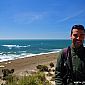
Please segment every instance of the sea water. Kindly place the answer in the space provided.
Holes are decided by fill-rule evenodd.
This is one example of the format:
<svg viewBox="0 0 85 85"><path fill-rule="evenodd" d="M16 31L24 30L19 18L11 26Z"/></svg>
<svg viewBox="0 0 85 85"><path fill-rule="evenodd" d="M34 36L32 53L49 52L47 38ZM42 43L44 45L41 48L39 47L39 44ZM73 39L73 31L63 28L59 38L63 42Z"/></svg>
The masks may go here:
<svg viewBox="0 0 85 85"><path fill-rule="evenodd" d="M0 40L0 62L5 61L12 60L20 58L29 57L37 55L45 54L53 52L58 52L62 49L70 45L71 44L71 40L48 40L44 39L46 40Z"/></svg>

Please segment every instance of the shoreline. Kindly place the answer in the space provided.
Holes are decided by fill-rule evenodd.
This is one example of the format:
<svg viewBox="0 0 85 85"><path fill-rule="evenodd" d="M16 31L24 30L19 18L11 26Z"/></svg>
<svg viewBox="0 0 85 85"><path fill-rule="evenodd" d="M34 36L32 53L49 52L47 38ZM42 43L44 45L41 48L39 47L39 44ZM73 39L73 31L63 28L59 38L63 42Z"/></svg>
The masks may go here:
<svg viewBox="0 0 85 85"><path fill-rule="evenodd" d="M2 75L2 69L6 69L4 68L10 69L14 69L15 70L14 74L19 74L21 72L33 70L36 70L36 66L40 64L41 65L42 64L47 65L51 62L53 62L55 64L57 58L57 54L59 53L55 52L57 53L48 53L34 56L28 57L20 58L13 60L11 60L0 62L0 66L4 66L2 67L0 67L0 75Z"/></svg>
<svg viewBox="0 0 85 85"><path fill-rule="evenodd" d="M40 55L47 54L56 53L60 52L61 49L57 51L55 51L43 53L34 54L30 53L29 55L29 53L21 55L16 55L10 54L3 56L4 55L0 55L0 63L9 61L19 59L29 57Z"/></svg>

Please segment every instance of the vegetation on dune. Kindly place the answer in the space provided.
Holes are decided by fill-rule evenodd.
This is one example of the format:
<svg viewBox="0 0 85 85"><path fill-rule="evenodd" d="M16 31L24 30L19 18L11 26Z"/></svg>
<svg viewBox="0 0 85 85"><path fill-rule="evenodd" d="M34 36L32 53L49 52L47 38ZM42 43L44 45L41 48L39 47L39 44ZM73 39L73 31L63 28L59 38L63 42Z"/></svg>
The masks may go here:
<svg viewBox="0 0 85 85"><path fill-rule="evenodd" d="M46 80L45 75L43 72L37 72L37 73L28 76L21 76L21 77L17 77L17 76L11 76L10 75L6 78L6 84L4 84L4 85L52 85L49 83L49 81ZM3 84L2 85L3 85Z"/></svg>
<svg viewBox="0 0 85 85"><path fill-rule="evenodd" d="M51 72L50 74L51 70L53 73L53 70L48 68L48 66L44 65L39 65L35 67L39 70L39 71L35 73L31 74L27 76L26 75L22 76L13 75L14 70L4 69L3 69L2 73L3 71L3 80L7 81L6 82L5 84L0 84L3 85L52 85L46 78L46 74L43 72L48 72L47 76L52 76L51 82L52 80L53 82L55 78ZM55 66L54 65L52 62L49 64L51 68Z"/></svg>

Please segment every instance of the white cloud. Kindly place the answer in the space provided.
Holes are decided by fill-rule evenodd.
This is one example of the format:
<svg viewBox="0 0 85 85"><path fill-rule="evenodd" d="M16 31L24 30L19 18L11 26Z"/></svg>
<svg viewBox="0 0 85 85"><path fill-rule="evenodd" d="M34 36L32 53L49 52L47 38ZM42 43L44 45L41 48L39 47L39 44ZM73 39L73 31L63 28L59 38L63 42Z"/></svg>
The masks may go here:
<svg viewBox="0 0 85 85"><path fill-rule="evenodd" d="M20 13L16 15L13 16L14 23L15 22L20 23L23 24L21 23L25 24L29 24L36 21L41 20L42 20L45 15L45 12L39 13L29 12L31 13Z"/></svg>
<svg viewBox="0 0 85 85"><path fill-rule="evenodd" d="M63 22L76 17L83 13L85 10L82 10L76 13L73 13L69 16L59 20L58 22Z"/></svg>

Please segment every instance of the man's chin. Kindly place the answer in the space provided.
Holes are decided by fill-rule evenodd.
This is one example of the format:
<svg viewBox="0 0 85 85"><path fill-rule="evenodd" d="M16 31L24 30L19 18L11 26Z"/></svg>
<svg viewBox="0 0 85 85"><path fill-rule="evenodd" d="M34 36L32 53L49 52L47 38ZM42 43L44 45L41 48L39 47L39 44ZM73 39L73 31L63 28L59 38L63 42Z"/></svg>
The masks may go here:
<svg viewBox="0 0 85 85"><path fill-rule="evenodd" d="M83 44L76 44L75 47L78 48Z"/></svg>

